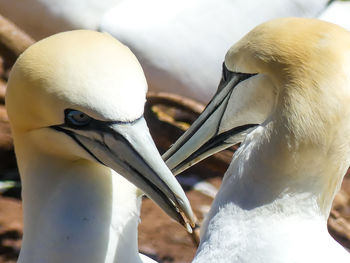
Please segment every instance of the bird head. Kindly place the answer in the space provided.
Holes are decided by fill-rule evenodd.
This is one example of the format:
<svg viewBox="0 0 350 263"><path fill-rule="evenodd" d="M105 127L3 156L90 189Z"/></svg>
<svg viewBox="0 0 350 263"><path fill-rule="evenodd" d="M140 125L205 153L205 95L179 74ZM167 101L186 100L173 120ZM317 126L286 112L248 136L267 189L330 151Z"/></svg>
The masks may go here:
<svg viewBox="0 0 350 263"><path fill-rule="evenodd" d="M342 136L348 136L350 130L345 117L349 112L348 108L350 96L350 33L335 25L314 19L290 18L283 18L269 21L256 27L228 50L223 64L222 77L216 93L200 116L193 124L162 157L174 173L177 174L203 159L217 152L243 141L246 135L261 125L268 125L273 126L273 132L268 135L283 138L284 142L277 145L285 145L286 151L316 146L322 146L325 153L329 151L330 147L338 136L339 129L343 131ZM337 145L343 149L344 145Z"/></svg>
<svg viewBox="0 0 350 263"><path fill-rule="evenodd" d="M143 114L147 85L142 69L136 58L129 49L108 34L85 30L78 30L56 34L38 42L26 50L19 58L11 71L6 98L6 105L14 137L16 151L28 144L42 153L58 159L72 162L81 160L85 160L110 167L141 189L173 218L185 226L185 216L192 222L193 216L189 203L182 189L162 160L149 133Z"/></svg>

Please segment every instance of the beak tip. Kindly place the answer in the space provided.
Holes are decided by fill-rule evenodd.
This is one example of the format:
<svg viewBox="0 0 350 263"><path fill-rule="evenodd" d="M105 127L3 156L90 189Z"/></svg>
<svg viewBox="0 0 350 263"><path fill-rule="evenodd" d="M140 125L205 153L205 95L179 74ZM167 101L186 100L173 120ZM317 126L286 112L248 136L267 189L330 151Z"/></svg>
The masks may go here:
<svg viewBox="0 0 350 263"><path fill-rule="evenodd" d="M191 207L190 203L189 203L188 199L185 199L185 200L179 197L177 197L178 201L178 204L181 212L180 212L183 218L187 218L187 219L191 225L194 225L196 221L196 219Z"/></svg>
<svg viewBox="0 0 350 263"><path fill-rule="evenodd" d="M193 228L190 224L186 222L185 227L188 233L192 234L193 232Z"/></svg>

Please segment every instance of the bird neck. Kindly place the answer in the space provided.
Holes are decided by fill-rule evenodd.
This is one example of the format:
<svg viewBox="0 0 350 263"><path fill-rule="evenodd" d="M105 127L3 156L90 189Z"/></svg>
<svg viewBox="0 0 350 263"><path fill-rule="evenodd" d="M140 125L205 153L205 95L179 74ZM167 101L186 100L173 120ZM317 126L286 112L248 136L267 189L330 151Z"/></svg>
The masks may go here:
<svg viewBox="0 0 350 263"><path fill-rule="evenodd" d="M343 151L338 147L340 143L334 139L330 145L301 141L296 141L288 129L283 130L272 121L264 124L248 135L241 147L236 153L226 174L223 183L223 188L232 193L227 195L228 201L235 201L239 205L247 209L253 209L259 207L275 207L275 202L285 203L284 212L295 213L294 209L298 209L299 214L315 213L327 220L334 197L340 186L349 164L349 150L342 147ZM289 205L289 201L295 203L294 207Z"/></svg>
<svg viewBox="0 0 350 263"><path fill-rule="evenodd" d="M290 262L290 258L272 260L271 255L283 253L284 249L289 246L305 252L300 255L310 255L310 251L317 252L322 247L331 247L337 250L339 245L328 235L326 222L335 193L347 168L347 164L331 163L326 155L318 153L319 148L311 146L307 147L300 145L298 149L291 150L288 146L288 137L274 135L271 123L259 127L247 136L245 140L235 154L230 166L225 175L220 189L213 203L210 211L201 229L201 242L194 262L225 262L225 260L220 261L221 253L223 248L227 249L226 257L235 258L234 262L239 262L243 257L249 262ZM259 256L254 259L254 254Z"/></svg>
<svg viewBox="0 0 350 263"><path fill-rule="evenodd" d="M137 237L137 231L141 202L141 196L137 194L137 189L118 174L106 167L84 160L67 160L36 151L26 141L26 147L22 148L18 139L15 146L22 182L22 192L24 219L24 231L22 247L20 254L19 262L103 262L107 263L118 262L141 262L138 252Z"/></svg>

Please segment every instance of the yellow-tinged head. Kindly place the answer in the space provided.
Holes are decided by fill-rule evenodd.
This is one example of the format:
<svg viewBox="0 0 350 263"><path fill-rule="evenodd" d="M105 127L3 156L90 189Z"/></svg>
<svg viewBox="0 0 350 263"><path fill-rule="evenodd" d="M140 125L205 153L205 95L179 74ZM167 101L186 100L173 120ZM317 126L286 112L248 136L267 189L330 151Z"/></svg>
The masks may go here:
<svg viewBox="0 0 350 263"><path fill-rule="evenodd" d="M51 162L53 167L59 162L61 171L42 171L49 177L56 173L64 175L64 170L90 162L89 165L105 165L116 171L142 190L172 217L181 223L186 224L180 213L184 213L192 223L194 219L189 203L181 187L162 160L148 131L143 115L147 84L141 67L136 58L128 48L107 34L84 30L78 30L58 34L40 41L29 48L21 55L11 71L6 98L6 104L14 137L16 152L22 178L34 179L36 170L44 166L39 162Z"/></svg>
<svg viewBox="0 0 350 263"><path fill-rule="evenodd" d="M328 211L332 199L350 162L350 33L336 25L314 19L292 18L283 18L269 21L260 25L255 28L229 49L225 58L222 78L217 92L204 111L190 128L165 154L163 158L174 173L178 173L212 154L244 140L247 134L259 126L263 126L259 146L259 162L264 162L264 167L270 169L272 173L283 175L278 180L297 180L313 182L313 186L322 192L319 202L324 211Z"/></svg>
<svg viewBox="0 0 350 263"><path fill-rule="evenodd" d="M136 58L128 48L106 33L84 30L79 30L57 34L40 41L26 50L17 61L11 72L6 98L7 110L14 130L29 130L53 125L64 122L63 110L70 107L82 111L99 120L109 120L132 121L142 116L147 88L147 84L141 67Z"/></svg>
<svg viewBox="0 0 350 263"><path fill-rule="evenodd" d="M332 125L337 125L347 111L347 106L350 101L350 32L336 25L314 19L292 18L283 18L269 21L258 26L230 48L225 57L225 64L229 72L257 73L261 75L271 83L271 88L276 95L274 99L276 107L273 113L297 139L311 141L315 143L319 140L328 140L332 134ZM332 141L322 141L329 145ZM257 84L258 89L262 86Z"/></svg>
<svg viewBox="0 0 350 263"><path fill-rule="evenodd" d="M284 18L268 21L258 26L251 31L228 50L225 59L225 64L228 69L233 72L254 73L262 73L269 74L271 78L281 81L295 80L302 77L306 82L316 76L316 79L329 78L329 71L334 67L338 68L342 66L345 60L346 55L349 60L350 40L350 36L348 31L336 25L315 19L293 18Z"/></svg>

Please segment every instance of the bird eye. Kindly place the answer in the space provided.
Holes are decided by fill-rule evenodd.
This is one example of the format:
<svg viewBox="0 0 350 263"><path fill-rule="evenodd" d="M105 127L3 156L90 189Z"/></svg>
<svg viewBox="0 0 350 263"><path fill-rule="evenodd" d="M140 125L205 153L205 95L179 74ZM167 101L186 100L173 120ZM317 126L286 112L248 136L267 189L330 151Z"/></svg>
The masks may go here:
<svg viewBox="0 0 350 263"><path fill-rule="evenodd" d="M66 115L66 119L72 124L78 126L83 126L89 124L92 118L90 117L86 114L80 111L76 110L70 110Z"/></svg>

